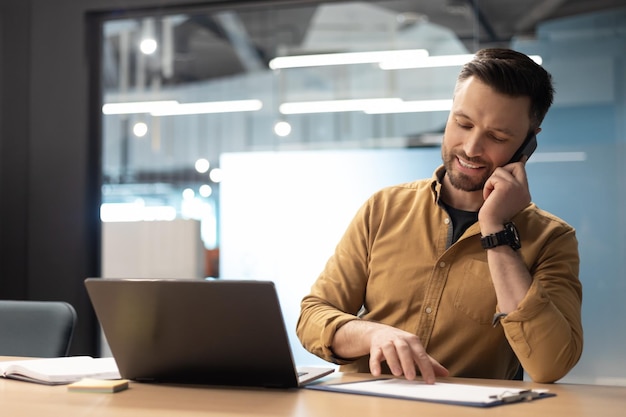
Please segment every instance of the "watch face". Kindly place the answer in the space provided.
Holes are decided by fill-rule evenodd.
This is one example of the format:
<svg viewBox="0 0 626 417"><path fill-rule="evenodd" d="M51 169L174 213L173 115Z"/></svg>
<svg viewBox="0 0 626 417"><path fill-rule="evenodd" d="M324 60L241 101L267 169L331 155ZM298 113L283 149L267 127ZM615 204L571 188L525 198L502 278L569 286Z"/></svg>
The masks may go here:
<svg viewBox="0 0 626 417"><path fill-rule="evenodd" d="M505 237L507 241L506 244L510 245L514 250L521 249L521 242L518 231L516 227L513 222L509 222L505 224Z"/></svg>

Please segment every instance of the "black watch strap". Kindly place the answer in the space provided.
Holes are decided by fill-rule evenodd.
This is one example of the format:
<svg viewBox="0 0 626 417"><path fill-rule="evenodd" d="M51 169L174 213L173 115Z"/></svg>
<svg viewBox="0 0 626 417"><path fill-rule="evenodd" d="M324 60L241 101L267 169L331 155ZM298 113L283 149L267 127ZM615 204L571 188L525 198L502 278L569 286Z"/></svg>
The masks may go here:
<svg viewBox="0 0 626 417"><path fill-rule="evenodd" d="M521 242L519 234L517 228L513 222L507 222L504 226L504 230L497 232L497 233L488 235L481 238L481 244L484 249L490 249L498 246L507 245L511 247L512 249L517 250L521 248Z"/></svg>

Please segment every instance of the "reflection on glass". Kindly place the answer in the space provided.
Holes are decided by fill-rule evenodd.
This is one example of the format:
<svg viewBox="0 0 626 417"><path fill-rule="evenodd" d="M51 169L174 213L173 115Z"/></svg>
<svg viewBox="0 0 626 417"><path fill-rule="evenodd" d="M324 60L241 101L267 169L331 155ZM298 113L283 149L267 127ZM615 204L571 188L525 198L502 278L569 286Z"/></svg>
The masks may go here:
<svg viewBox="0 0 626 417"><path fill-rule="evenodd" d="M290 6L256 7L202 11L174 14L110 19L103 24L102 88L103 92L103 154L103 204L129 204L138 197L143 198L146 206L170 207L180 218L193 199L218 207L220 180L219 161L221 153L293 149L415 147L422 135L438 135L444 124L458 67L471 55L466 37L455 32L474 33L475 23L469 14L452 29L430 21L427 16L429 5L418 5L413 2L335 2ZM456 67L389 69L420 63L427 67L428 61ZM456 60L453 64L440 62L445 57ZM143 140L130 140L129 132L138 137ZM431 146L438 143L429 141L421 144ZM219 237L209 239L219 245ZM288 122L281 114L290 114Z"/></svg>

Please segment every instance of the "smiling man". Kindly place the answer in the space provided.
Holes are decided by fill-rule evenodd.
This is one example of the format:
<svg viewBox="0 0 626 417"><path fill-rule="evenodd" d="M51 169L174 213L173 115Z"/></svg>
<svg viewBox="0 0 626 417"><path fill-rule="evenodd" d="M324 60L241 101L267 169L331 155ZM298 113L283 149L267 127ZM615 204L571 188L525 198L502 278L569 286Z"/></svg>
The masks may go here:
<svg viewBox="0 0 626 417"><path fill-rule="evenodd" d="M390 373L412 379L419 375L430 384L439 376L474 377L508 379L517 376L521 366L535 382L553 382L565 376L581 357L583 341L581 318L582 289L580 283L578 245L573 227L532 203L524 164L534 148L536 134L552 102L554 92L550 74L525 55L508 49L487 49L479 51L459 74L442 144L442 165L430 179L388 187L372 195L358 211L308 295L302 301L297 333L304 347L324 359L341 365L342 372Z"/></svg>

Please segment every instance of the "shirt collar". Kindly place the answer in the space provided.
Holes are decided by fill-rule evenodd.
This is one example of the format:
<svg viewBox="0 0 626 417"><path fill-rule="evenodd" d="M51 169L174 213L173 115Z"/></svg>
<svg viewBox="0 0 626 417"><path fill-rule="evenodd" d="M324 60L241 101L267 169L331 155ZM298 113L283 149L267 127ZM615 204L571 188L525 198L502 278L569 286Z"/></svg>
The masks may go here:
<svg viewBox="0 0 626 417"><path fill-rule="evenodd" d="M442 164L434 171L431 184L431 189L433 196L433 203L439 204L443 180L446 172L445 168Z"/></svg>

